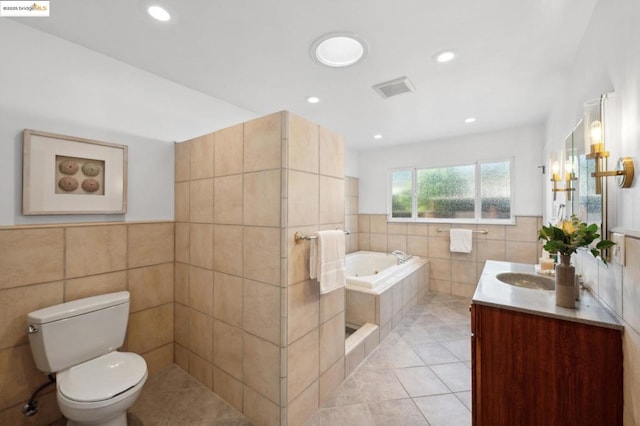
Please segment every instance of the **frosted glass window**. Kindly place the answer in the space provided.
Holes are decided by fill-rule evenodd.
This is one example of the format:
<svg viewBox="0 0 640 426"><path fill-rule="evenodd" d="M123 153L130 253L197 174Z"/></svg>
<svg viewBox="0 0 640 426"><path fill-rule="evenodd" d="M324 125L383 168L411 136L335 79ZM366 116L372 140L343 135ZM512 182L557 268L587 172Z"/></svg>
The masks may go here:
<svg viewBox="0 0 640 426"><path fill-rule="evenodd" d="M511 189L510 162L480 163L480 169L481 214L482 219L509 219L511 216Z"/></svg>
<svg viewBox="0 0 640 426"><path fill-rule="evenodd" d="M390 172L391 188L391 202L389 219L443 222L448 220L466 222L501 222L512 221L512 213L511 204L513 187L511 173L512 160L503 161L481 162L465 165L416 169L395 170Z"/></svg>
<svg viewBox="0 0 640 426"><path fill-rule="evenodd" d="M419 218L475 218L475 166L469 165L443 168L423 169L417 169L417 212Z"/></svg>
<svg viewBox="0 0 640 426"><path fill-rule="evenodd" d="M391 217L396 218L412 218L413 196L413 170L399 170L392 172L392 202Z"/></svg>

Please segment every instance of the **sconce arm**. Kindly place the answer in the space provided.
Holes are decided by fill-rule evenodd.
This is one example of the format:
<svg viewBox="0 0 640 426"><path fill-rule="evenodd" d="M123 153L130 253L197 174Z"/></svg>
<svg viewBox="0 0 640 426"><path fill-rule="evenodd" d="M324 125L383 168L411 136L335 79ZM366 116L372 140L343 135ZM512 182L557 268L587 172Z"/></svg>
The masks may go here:
<svg viewBox="0 0 640 426"><path fill-rule="evenodd" d="M623 170L617 170L613 171L608 171L592 172L591 175L593 177L601 177L620 176L624 175L627 173Z"/></svg>
<svg viewBox="0 0 640 426"><path fill-rule="evenodd" d="M635 172L634 171L634 165L631 157L624 157L619 159L617 169L613 171L601 171L599 161L596 161L596 171L591 173L591 176L596 178L605 177L616 176L620 177L618 181L618 186L622 188L629 188L633 182ZM600 184L600 180L596 179L596 193L601 193ZM601 154L603 152L595 153L595 155ZM596 158L603 158L601 157L593 157ZM608 157L608 152L606 152L606 153Z"/></svg>

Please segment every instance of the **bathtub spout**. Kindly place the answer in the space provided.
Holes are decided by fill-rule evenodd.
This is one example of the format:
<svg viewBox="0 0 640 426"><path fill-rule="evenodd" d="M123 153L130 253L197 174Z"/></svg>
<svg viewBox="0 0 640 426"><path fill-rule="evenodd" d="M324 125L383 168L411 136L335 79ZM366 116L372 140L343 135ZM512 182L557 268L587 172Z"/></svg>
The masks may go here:
<svg viewBox="0 0 640 426"><path fill-rule="evenodd" d="M398 264L401 264L407 261L412 258L413 255L404 252L400 250L395 250L390 253L395 256L396 256L398 260Z"/></svg>

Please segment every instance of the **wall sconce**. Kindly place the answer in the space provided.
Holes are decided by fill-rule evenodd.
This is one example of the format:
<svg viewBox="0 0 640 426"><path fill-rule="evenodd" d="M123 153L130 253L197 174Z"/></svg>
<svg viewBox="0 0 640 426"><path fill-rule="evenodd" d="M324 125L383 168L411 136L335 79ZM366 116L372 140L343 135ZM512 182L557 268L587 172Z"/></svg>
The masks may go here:
<svg viewBox="0 0 640 426"><path fill-rule="evenodd" d="M560 169L559 162L557 159L557 154L553 152L551 160L551 179L550 179L553 184L552 193L553 191L553 201L556 201L557 196L557 192L562 191L562 190L558 188L558 183L560 180Z"/></svg>
<svg viewBox="0 0 640 426"><path fill-rule="evenodd" d="M572 184L573 181L577 180L572 162L570 159L565 162L564 174L565 186L564 190L567 192L567 201L571 201L572 197L572 193L575 189Z"/></svg>
<svg viewBox="0 0 640 426"><path fill-rule="evenodd" d="M573 170L573 166L570 160L567 160L564 164L564 169L562 172L560 167L562 154L552 153L551 164L551 181L553 184L552 193L553 191L553 200L556 201L558 192L567 192L567 200L571 201L571 194L576 189L572 187L572 181L577 180L577 179ZM560 182L564 179L565 183L563 188L558 188L558 182Z"/></svg>
<svg viewBox="0 0 640 426"><path fill-rule="evenodd" d="M606 123L605 118L605 104L608 96L604 93L599 99L592 101L586 102L584 106L585 140L585 145L586 159L595 159L595 171L590 175L596 178L596 194L602 194L602 178L609 176L616 176L618 186L622 188L627 188L631 186L634 176L634 166L631 157L623 157L618 160L616 170L612 171L607 171L606 159L611 154L605 148Z"/></svg>

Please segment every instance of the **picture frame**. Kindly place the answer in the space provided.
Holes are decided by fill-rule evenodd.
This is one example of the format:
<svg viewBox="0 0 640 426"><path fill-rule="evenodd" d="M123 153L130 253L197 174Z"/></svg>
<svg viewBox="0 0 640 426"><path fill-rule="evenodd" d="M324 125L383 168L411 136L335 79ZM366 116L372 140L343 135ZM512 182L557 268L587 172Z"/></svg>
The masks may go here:
<svg viewBox="0 0 640 426"><path fill-rule="evenodd" d="M44 132L25 129L23 135L23 215L109 214L124 214L127 210L127 166L128 146L122 145Z"/></svg>

